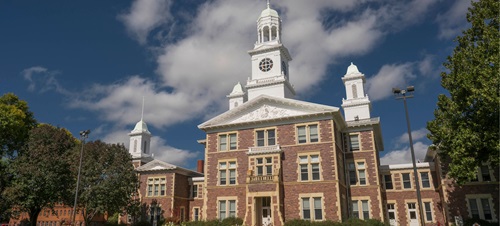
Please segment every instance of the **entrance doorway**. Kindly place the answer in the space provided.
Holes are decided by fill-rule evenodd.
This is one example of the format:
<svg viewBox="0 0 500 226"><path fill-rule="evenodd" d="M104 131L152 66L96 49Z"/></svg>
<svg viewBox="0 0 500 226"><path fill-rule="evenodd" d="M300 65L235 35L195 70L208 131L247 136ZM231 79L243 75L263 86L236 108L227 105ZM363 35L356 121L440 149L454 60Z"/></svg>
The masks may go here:
<svg viewBox="0 0 500 226"><path fill-rule="evenodd" d="M272 225L272 221L271 202L271 197L258 197L260 198L256 198L256 217L257 223L256 225L268 226Z"/></svg>
<svg viewBox="0 0 500 226"><path fill-rule="evenodd" d="M416 203L409 203L407 204L408 208L408 217L410 222L409 223L410 226L418 226L419 224L417 214L416 207Z"/></svg>
<svg viewBox="0 0 500 226"><path fill-rule="evenodd" d="M395 208L395 204L387 204L388 215L390 226L397 226L396 213Z"/></svg>

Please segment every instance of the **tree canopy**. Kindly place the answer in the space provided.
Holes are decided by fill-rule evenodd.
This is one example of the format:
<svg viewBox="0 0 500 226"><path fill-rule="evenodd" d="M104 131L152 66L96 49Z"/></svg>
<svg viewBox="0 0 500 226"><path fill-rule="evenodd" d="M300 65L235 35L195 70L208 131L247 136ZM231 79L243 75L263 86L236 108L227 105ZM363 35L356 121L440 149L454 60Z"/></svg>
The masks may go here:
<svg viewBox="0 0 500 226"><path fill-rule="evenodd" d="M467 14L467 20L472 26L456 39L458 44L451 55L444 64L448 71L441 73L441 83L444 88L449 91L449 95L440 94L438 98L437 108L434 113L435 119L429 122L427 127L430 132L430 138L442 157L449 161L448 173L460 183L467 181L475 177L478 167L482 164L487 163L494 167L498 167L500 150L499 135L499 106L500 102L499 95L500 82L499 69L500 58L499 53L500 48L499 15L500 2L496 0L482 0L475 2L473 0Z"/></svg>
<svg viewBox="0 0 500 226"><path fill-rule="evenodd" d="M127 206L131 200L131 195L137 190L138 184L138 179L132 163L130 155L127 150L123 145L115 144L109 144L99 141L93 141L84 145L84 152L81 173L81 179L79 189L78 207L82 210L87 225L96 214L102 214L106 213L111 214L118 212L122 212ZM74 159L78 159L80 154L75 152Z"/></svg>
<svg viewBox="0 0 500 226"><path fill-rule="evenodd" d="M37 221L38 215L43 208L53 208L55 204L61 201L65 201L70 200L73 186L75 181L71 171L71 151L77 143L75 138L65 129L61 128L57 128L47 124L41 124L29 132L29 137L27 143L23 146L16 159L10 164L9 173L12 177L11 184L4 190L2 195L6 198L13 207L15 211L25 212L29 214L31 225L35 226Z"/></svg>

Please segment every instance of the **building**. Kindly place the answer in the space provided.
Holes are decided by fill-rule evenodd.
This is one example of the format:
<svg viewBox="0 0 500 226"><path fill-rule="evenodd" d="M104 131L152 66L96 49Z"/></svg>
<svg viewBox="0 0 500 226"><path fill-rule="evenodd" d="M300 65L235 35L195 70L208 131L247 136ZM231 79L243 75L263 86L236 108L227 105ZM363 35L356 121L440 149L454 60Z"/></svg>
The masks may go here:
<svg viewBox="0 0 500 226"><path fill-rule="evenodd" d="M253 49L248 51L252 64L251 76L245 84L237 83L228 97L229 110L199 125L206 134L205 139L197 141L205 147L204 162L199 162L197 172L187 170L156 160L151 161L147 143L151 135L142 119L131 133L131 151L141 179L140 197L147 206L146 216L153 224L162 217L184 221L219 219L234 217L242 218L245 225L283 225L285 221L295 219L344 221L350 217L365 219L376 219L395 225L419 225L420 215L412 164L380 165L378 153L384 149L379 117L371 117L371 102L365 92L365 77L352 62L342 79L347 95L342 101L343 116L339 108L294 99L295 91L291 83L288 68L292 57L282 41L280 16L268 5L257 20L257 40ZM433 151L429 151L426 161L417 164L417 168L422 198L422 218L426 225L451 224L462 218L477 217L492 221L498 221L498 172L482 167L478 181L460 187L447 178L443 170L445 166ZM137 151L137 144L144 143L142 151Z"/></svg>

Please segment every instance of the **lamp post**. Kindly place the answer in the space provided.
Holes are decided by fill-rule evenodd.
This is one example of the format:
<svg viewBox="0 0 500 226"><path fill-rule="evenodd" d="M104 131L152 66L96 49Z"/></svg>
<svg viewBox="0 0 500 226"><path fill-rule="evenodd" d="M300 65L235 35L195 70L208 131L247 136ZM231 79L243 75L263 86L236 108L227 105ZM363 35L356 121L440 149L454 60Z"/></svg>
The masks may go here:
<svg viewBox="0 0 500 226"><path fill-rule="evenodd" d="M72 219L71 221L73 225L77 225L75 223L76 210L78 195L79 186L81 169L83 155L83 151L85 140L90 132L90 130L85 130L80 132L80 139L82 143L81 148L79 164L78 171L77 181L75 195L74 205L72 215Z"/></svg>
<svg viewBox="0 0 500 226"><path fill-rule="evenodd" d="M417 170L416 162L412 139L410 123L407 104L406 100L407 98L411 98L413 97L412 93L413 93L415 89L414 86L409 86L405 89L407 90L397 88L393 88L392 91L393 93L396 97L396 99L403 99L406 117L407 126L410 146L412 160L414 177L415 184L417 196L418 206L418 212L420 223L421 226L425 225L425 223L422 208L422 201L421 196L420 187Z"/></svg>

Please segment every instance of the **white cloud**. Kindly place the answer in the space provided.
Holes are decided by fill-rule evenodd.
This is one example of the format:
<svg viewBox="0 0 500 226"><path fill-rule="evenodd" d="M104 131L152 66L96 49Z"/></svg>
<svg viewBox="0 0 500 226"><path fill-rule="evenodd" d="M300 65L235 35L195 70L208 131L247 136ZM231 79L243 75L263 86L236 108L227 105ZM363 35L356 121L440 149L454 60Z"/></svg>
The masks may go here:
<svg viewBox="0 0 500 226"><path fill-rule="evenodd" d="M377 74L367 79L367 91L368 95L372 101L380 100L388 97L392 95L392 88L398 87L400 88L405 87L411 79L415 78L415 74L413 72L414 63L405 63L396 65L395 64L382 66Z"/></svg>
<svg viewBox="0 0 500 226"><path fill-rule="evenodd" d="M407 146L403 148L403 149L391 151L384 156L380 158L380 164L382 165L397 164L412 163L411 156L411 151L409 146ZM415 158L416 158L418 162L420 159L421 163L424 159L429 145L426 144L422 142L417 142L412 146L414 146Z"/></svg>
<svg viewBox="0 0 500 226"><path fill-rule="evenodd" d="M129 12L119 15L118 17L126 26L127 31L141 44L145 44L148 36L151 31L156 28L167 23L171 19L171 15L169 11L170 7L172 3L171 0L137 0L133 3Z"/></svg>
<svg viewBox="0 0 500 226"><path fill-rule="evenodd" d="M426 139L429 132L426 128L420 128L422 129L411 131L413 143L414 142L425 138ZM407 144L409 141L408 133L407 132L403 134L396 140L397 144Z"/></svg>
<svg viewBox="0 0 500 226"><path fill-rule="evenodd" d="M441 14L437 14L436 21L439 26L439 32L438 37L442 39L448 39L453 38L460 34L462 30L464 30L467 26L466 15L467 11L470 6L470 1L452 1L453 5L449 9L449 10Z"/></svg>
<svg viewBox="0 0 500 226"><path fill-rule="evenodd" d="M23 70L21 73L24 79L29 82L28 90L32 92L37 91L41 93L46 92L50 90L53 90L61 94L70 95L70 92L63 88L56 79L56 75L60 73L57 71L51 71L41 66L35 66Z"/></svg>

